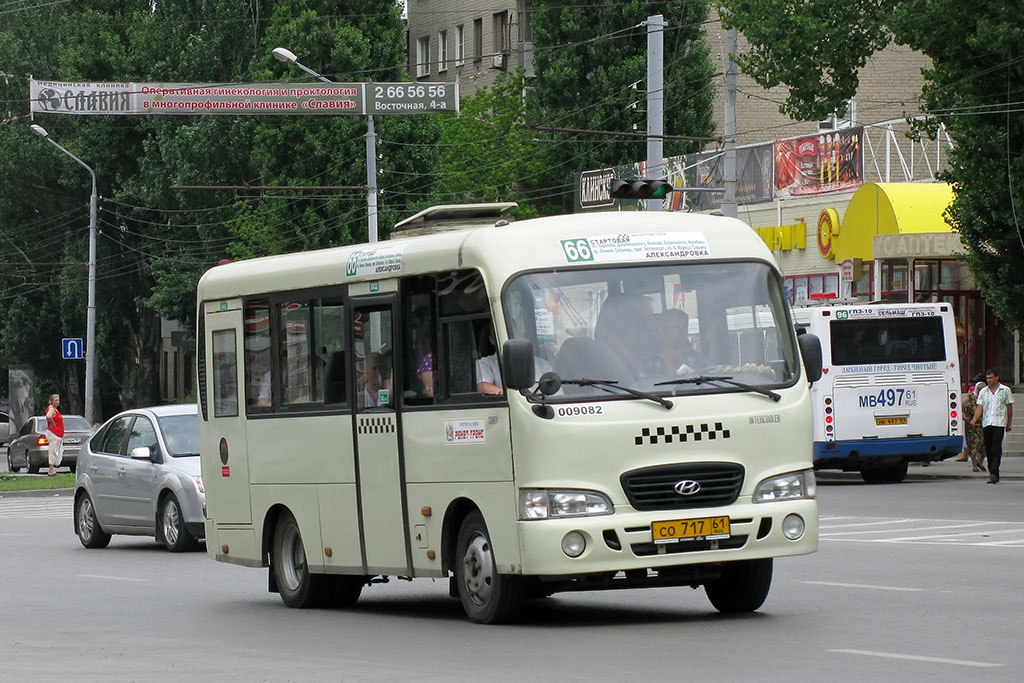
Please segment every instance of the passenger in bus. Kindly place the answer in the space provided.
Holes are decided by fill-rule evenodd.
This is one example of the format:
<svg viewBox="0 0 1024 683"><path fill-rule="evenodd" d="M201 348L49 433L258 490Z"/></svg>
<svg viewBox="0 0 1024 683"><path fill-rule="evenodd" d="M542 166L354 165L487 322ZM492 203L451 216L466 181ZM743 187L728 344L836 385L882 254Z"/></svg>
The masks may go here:
<svg viewBox="0 0 1024 683"><path fill-rule="evenodd" d="M637 366L637 357L644 331L644 320L653 314L653 304L647 296L628 294L613 294L607 298L601 308L594 331L594 338L608 350L613 358L613 366L604 370L615 375L612 379L620 381L628 381L633 379L639 374Z"/></svg>
<svg viewBox="0 0 1024 683"><path fill-rule="evenodd" d="M359 396L359 407L363 408L376 407L380 396L380 390L385 387L384 378L384 358L380 352L368 353L363 362L362 382L363 386Z"/></svg>
<svg viewBox="0 0 1024 683"><path fill-rule="evenodd" d="M269 369L262 374L259 386L259 392L256 404L257 407L270 407L272 394L271 387L271 371Z"/></svg>
<svg viewBox="0 0 1024 683"><path fill-rule="evenodd" d="M673 374L683 374L691 370L698 370L707 365L703 358L695 351L690 341L689 332L689 315L680 309L668 309L658 316L661 324L661 356L669 372Z"/></svg>

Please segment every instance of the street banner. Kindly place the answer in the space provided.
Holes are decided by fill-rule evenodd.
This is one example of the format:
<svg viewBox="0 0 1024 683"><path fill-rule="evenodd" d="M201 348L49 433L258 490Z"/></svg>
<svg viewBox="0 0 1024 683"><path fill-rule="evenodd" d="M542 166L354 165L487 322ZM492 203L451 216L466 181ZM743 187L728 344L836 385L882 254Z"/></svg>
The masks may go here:
<svg viewBox="0 0 1024 683"><path fill-rule="evenodd" d="M30 84L31 113L36 114L106 115L183 115L228 114L286 115L290 114L361 115L415 114L459 111L458 83L436 82L376 83L303 83L281 82L218 84L56 82L31 79Z"/></svg>
<svg viewBox="0 0 1024 683"><path fill-rule="evenodd" d="M774 197L805 196L856 188L863 185L863 127L857 127L838 131L774 141Z"/></svg>
<svg viewBox="0 0 1024 683"><path fill-rule="evenodd" d="M737 204L744 205L770 201L772 197L772 143L762 143L757 145L738 147L736 153L737 182L735 191ZM684 186L707 188L724 188L724 175L725 155L721 149L679 157L678 171L685 179ZM724 196L723 192L705 192L688 193L686 203L691 210L708 210L720 208Z"/></svg>

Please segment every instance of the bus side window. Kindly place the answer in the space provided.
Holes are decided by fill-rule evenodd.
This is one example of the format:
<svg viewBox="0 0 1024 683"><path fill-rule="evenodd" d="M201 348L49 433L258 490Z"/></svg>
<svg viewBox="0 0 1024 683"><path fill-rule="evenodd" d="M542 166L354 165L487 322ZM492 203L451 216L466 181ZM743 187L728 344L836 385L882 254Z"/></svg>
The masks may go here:
<svg viewBox="0 0 1024 683"><path fill-rule="evenodd" d="M405 331L402 336L403 400L407 405L433 405L437 379L435 368L437 358L436 347L437 326L434 303L435 291L435 278L431 276L417 276L403 280L403 306Z"/></svg>
<svg viewBox="0 0 1024 683"><path fill-rule="evenodd" d="M347 361L346 342L345 309L340 300L323 299L316 309L314 319L315 348L319 349L316 367L321 368L316 377L316 390L318 398L322 397L325 404L348 404L346 365Z"/></svg>
<svg viewBox="0 0 1024 683"><path fill-rule="evenodd" d="M247 413L269 412L272 404L272 375L271 312L269 301L265 299L245 302L243 314L245 360L245 404Z"/></svg>

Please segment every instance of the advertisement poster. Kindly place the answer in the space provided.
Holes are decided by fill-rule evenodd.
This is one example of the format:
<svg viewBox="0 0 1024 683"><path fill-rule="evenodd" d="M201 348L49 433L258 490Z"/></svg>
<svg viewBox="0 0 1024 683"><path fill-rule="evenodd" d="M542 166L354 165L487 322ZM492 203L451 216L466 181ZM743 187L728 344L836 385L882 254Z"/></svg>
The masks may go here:
<svg viewBox="0 0 1024 683"><path fill-rule="evenodd" d="M774 197L804 196L857 188L863 184L863 129L859 127L842 130L774 141Z"/></svg>

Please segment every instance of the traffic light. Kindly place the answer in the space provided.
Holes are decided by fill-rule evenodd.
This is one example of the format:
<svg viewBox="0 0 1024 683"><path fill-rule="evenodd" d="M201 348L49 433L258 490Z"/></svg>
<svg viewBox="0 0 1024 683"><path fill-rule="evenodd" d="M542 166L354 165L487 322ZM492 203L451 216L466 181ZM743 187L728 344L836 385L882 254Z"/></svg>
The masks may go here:
<svg viewBox="0 0 1024 683"><path fill-rule="evenodd" d="M612 198L623 199L662 199L672 192L673 188L670 182L662 180L646 178L627 180L614 178L610 182L610 194Z"/></svg>

